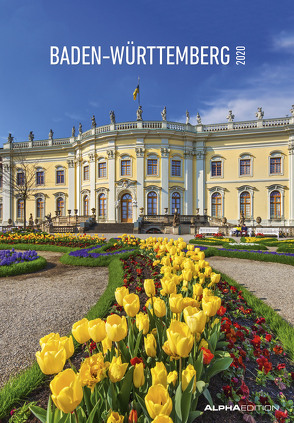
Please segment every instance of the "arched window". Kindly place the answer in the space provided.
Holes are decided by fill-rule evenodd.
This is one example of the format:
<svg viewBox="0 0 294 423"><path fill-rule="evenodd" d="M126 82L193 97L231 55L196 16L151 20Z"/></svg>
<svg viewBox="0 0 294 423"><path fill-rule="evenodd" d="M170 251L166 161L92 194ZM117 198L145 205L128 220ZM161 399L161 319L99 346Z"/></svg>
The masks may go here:
<svg viewBox="0 0 294 423"><path fill-rule="evenodd" d="M121 198L121 221L124 222L132 222L132 197L130 194L126 193Z"/></svg>
<svg viewBox="0 0 294 423"><path fill-rule="evenodd" d="M106 217L106 195L103 193L101 193L98 197L98 215L101 217Z"/></svg>
<svg viewBox="0 0 294 423"><path fill-rule="evenodd" d="M62 197L58 197L56 201L56 209L59 213L59 215L63 216L64 214L64 199Z"/></svg>
<svg viewBox="0 0 294 423"><path fill-rule="evenodd" d="M152 191L148 193L147 198L147 214L150 215L157 215L157 194L153 191Z"/></svg>
<svg viewBox="0 0 294 423"><path fill-rule="evenodd" d="M241 193L240 198L240 210L241 214L243 212L245 218L250 218L251 216L251 197L249 192L245 191Z"/></svg>
<svg viewBox="0 0 294 423"><path fill-rule="evenodd" d="M36 201L36 212L37 218L43 218L44 216L44 200L42 198L38 198Z"/></svg>
<svg viewBox="0 0 294 423"><path fill-rule="evenodd" d="M281 218L281 194L279 191L275 190L276 191L272 191L270 195L270 218L273 219L277 219Z"/></svg>
<svg viewBox="0 0 294 423"><path fill-rule="evenodd" d="M24 217L24 200L20 199L17 202L17 218L19 219L23 219Z"/></svg>
<svg viewBox="0 0 294 423"><path fill-rule="evenodd" d="M85 195L83 199L83 212L84 216L88 216L89 214L89 199L88 195Z"/></svg>
<svg viewBox="0 0 294 423"><path fill-rule="evenodd" d="M211 199L211 213L212 217L222 217L222 197L220 193L218 192L216 192L212 194Z"/></svg>
<svg viewBox="0 0 294 423"><path fill-rule="evenodd" d="M181 196L178 192L174 192L172 195L172 214L174 214L176 208L178 213L181 213Z"/></svg>

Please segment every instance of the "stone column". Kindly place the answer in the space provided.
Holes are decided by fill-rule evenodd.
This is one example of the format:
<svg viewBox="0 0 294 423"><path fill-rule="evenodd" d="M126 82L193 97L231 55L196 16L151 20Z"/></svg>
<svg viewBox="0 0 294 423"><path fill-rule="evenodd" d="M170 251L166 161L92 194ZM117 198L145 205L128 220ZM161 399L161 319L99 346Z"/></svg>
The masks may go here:
<svg viewBox="0 0 294 423"><path fill-rule="evenodd" d="M108 161L108 179L109 183L108 204L108 222L112 222L112 223L116 222L116 197L115 176L115 149L113 148L108 150L107 149Z"/></svg>
<svg viewBox="0 0 294 423"><path fill-rule="evenodd" d="M75 163L73 158L71 158L67 160L68 168L68 209L72 210L72 215L74 215L75 203L75 190L76 186L75 179Z"/></svg>
<svg viewBox="0 0 294 423"><path fill-rule="evenodd" d="M135 150L136 150L136 163L137 185L137 204L138 208L145 207L144 202L144 154L145 156L144 140L142 139L137 139L137 142Z"/></svg>
<svg viewBox="0 0 294 423"><path fill-rule="evenodd" d="M168 147L168 140L163 138L162 143L166 146L161 148L161 184L162 188L161 193L161 214L164 215L164 209L167 208L169 209L169 194L168 190L169 186L169 154L170 150Z"/></svg>
<svg viewBox="0 0 294 423"><path fill-rule="evenodd" d="M95 152L89 154L89 161L90 181L90 205L89 210L93 209L91 208L96 208L96 194L95 190L96 186L96 167Z"/></svg>
<svg viewBox="0 0 294 423"><path fill-rule="evenodd" d="M80 195L81 189L81 177L82 167L82 163L80 159L77 159L76 164L76 207L75 207L78 211L78 215L82 215L83 211L82 212L81 201L81 193Z"/></svg>
<svg viewBox="0 0 294 423"><path fill-rule="evenodd" d="M289 223L290 225L294 225L294 135L289 136L288 152L289 150Z"/></svg>
<svg viewBox="0 0 294 423"><path fill-rule="evenodd" d="M186 215L190 215L193 214L193 153L192 148L190 148L185 150L184 157L184 167L185 183L184 204L184 210Z"/></svg>
<svg viewBox="0 0 294 423"><path fill-rule="evenodd" d="M12 203L11 182L11 173L12 169L11 168L10 161L3 161L3 188L2 192L3 202L3 217L2 222L3 225L7 225L10 218L14 220L13 216L12 215Z"/></svg>
<svg viewBox="0 0 294 423"><path fill-rule="evenodd" d="M196 184L196 206L199 210L199 214L202 215L204 214L205 204L205 189L206 191L205 182L205 155L204 146L201 150L199 149L196 150Z"/></svg>

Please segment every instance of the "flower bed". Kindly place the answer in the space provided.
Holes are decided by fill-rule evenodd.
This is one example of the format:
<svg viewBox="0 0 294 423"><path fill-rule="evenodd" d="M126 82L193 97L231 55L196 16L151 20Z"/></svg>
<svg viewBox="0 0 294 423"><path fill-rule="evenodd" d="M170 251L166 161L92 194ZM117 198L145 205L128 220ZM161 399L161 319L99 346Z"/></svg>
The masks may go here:
<svg viewBox="0 0 294 423"><path fill-rule="evenodd" d="M16 252L13 248L10 250L0 250L0 277L7 276L12 276L20 274L33 272L41 269L46 266L47 261L43 258L37 255L36 251L31 250L23 252Z"/></svg>
<svg viewBox="0 0 294 423"><path fill-rule="evenodd" d="M254 250L259 251L263 250L263 251L267 250L267 248L266 246L262 244L252 243L225 243L224 242L223 247L226 248L230 249L231 248L236 251L237 250Z"/></svg>
<svg viewBox="0 0 294 423"><path fill-rule="evenodd" d="M57 234L36 233L32 232L23 234L21 233L4 233L0 234L0 243L5 244L19 244L17 243L25 244L54 245L58 246L73 247L87 247L99 244L105 243L105 237L96 235L93 236L89 235Z"/></svg>

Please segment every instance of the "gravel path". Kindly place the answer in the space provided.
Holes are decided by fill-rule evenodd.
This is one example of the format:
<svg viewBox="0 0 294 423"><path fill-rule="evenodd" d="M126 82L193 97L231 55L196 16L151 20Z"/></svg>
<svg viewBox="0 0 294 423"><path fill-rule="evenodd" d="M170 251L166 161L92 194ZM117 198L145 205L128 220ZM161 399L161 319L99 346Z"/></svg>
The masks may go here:
<svg viewBox="0 0 294 423"><path fill-rule="evenodd" d="M9 376L28 366L34 358L36 352L39 348L39 338L51 332L58 332L63 336L69 333L74 322L82 318L95 303L104 291L108 282L108 268L94 268L65 266L58 261L62 253L48 252L42 252L38 253L47 259L48 263L47 267L43 270L34 274L22 275L0 279L0 383L0 387L8 380Z"/></svg>
<svg viewBox="0 0 294 423"><path fill-rule="evenodd" d="M219 257L210 257L208 260L211 266L217 271L224 273L245 287L257 297L261 299L270 306L289 322L294 326L294 266L277 263L261 262L243 259Z"/></svg>

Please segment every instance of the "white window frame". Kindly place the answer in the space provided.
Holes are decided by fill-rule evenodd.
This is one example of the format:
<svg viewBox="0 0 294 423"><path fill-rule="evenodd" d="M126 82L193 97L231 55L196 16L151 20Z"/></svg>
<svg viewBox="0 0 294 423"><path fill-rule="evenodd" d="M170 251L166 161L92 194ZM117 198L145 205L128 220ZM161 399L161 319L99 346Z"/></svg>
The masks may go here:
<svg viewBox="0 0 294 423"><path fill-rule="evenodd" d="M282 152L278 151L275 151L271 152L268 158L268 175L271 176L275 177L276 176L283 176L284 174L284 155ZM270 168L270 162L271 158L281 158L281 172L279 173L271 173Z"/></svg>
<svg viewBox="0 0 294 423"><path fill-rule="evenodd" d="M267 186L268 194L268 220L276 222L274 221L280 222L280 221L285 219L284 209L284 205L285 201L284 202L285 191L285 187L281 185L276 184L268 187ZM279 218L271 218L270 211L270 196L273 191L279 191L281 195L281 217Z"/></svg>
<svg viewBox="0 0 294 423"><path fill-rule="evenodd" d="M45 170L45 169L41 167L37 167L39 168L35 168L35 184L37 187L44 186L45 186L46 182L45 177L46 179ZM37 184L37 173L39 172L43 172L43 177L44 181L43 184Z"/></svg>
<svg viewBox="0 0 294 423"><path fill-rule="evenodd" d="M97 204L96 213L97 219L101 219L104 217L100 216L99 215L99 196L102 194L104 194L106 198L106 216L103 218L106 220L108 219L108 215L109 199L108 192L109 194L109 189L104 187L103 187L96 189L96 194Z"/></svg>
<svg viewBox="0 0 294 423"><path fill-rule="evenodd" d="M37 219L44 219L45 217L45 211L46 203L45 199L46 199L45 195L42 193L38 193L34 195L35 197L35 215ZM42 216L38 217L37 214L37 203L38 199L40 199L42 200L44 205L43 210Z"/></svg>
<svg viewBox="0 0 294 423"><path fill-rule="evenodd" d="M90 166L89 162L84 162L82 168L82 179L83 183L88 184L86 183L90 183L90 176L91 178L90 171ZM89 179L84 179L84 169L87 165L89 170L88 172L89 176Z"/></svg>
<svg viewBox="0 0 294 423"><path fill-rule="evenodd" d="M251 208L250 212L251 216L249 218L245 218L245 220L253 220L254 212L254 194L255 188L251 186L246 185L237 188L238 192L238 221L241 215L241 194L244 192L249 192L250 196L250 202Z"/></svg>
<svg viewBox="0 0 294 423"><path fill-rule="evenodd" d="M172 156L170 160L170 177L173 178L183 178L183 158L181 156L177 155L173 156ZM180 161L180 175L172 175L172 163L173 159L175 161Z"/></svg>
<svg viewBox="0 0 294 423"><path fill-rule="evenodd" d="M244 153L240 155L238 159L238 174L240 178L252 177L253 175L253 157L251 154L247 153ZM250 161L250 174L247 174L241 175L241 160L247 160L249 159Z"/></svg>
<svg viewBox="0 0 294 423"><path fill-rule="evenodd" d="M60 186L62 186L66 184L66 168L64 166L58 165L56 166L55 167L55 185ZM63 171L64 173L64 182L62 183L58 183L57 180L57 171Z"/></svg>
<svg viewBox="0 0 294 423"><path fill-rule="evenodd" d="M183 214L184 208L184 188L180 187L171 187L170 190L170 196L169 194L170 200L169 199L170 209L170 213L172 213L172 197L175 192L179 193L180 195L180 201L181 207L180 214Z"/></svg>
<svg viewBox="0 0 294 423"><path fill-rule="evenodd" d="M123 155L122 155L119 160L119 171L120 177L125 179L134 177L133 176L133 160L131 156L127 154ZM122 171L121 162L124 160L130 160L130 175L122 175Z"/></svg>
<svg viewBox="0 0 294 423"><path fill-rule="evenodd" d="M213 156L210 160L210 178L213 179L222 179L224 174L224 158L220 156ZM218 162L220 161L221 163L221 175L219 176L213 176L212 173L212 163L214 162Z"/></svg>
<svg viewBox="0 0 294 423"><path fill-rule="evenodd" d="M224 211L224 207L225 193L225 189L221 187L213 187L209 189L210 193L210 215L212 218L212 195L216 193L218 193L221 195L222 203L222 214L221 218L223 218L225 216Z"/></svg>
<svg viewBox="0 0 294 423"><path fill-rule="evenodd" d="M104 158L99 158L97 161L97 179L101 180L103 179L107 179L108 175L108 167L107 160ZM99 174L99 164L101 164L104 163L106 164L106 176L104 177L100 177Z"/></svg>
<svg viewBox="0 0 294 423"><path fill-rule="evenodd" d="M146 177L159 177L159 158L158 156L154 154L150 154L146 159ZM157 173L155 174L148 174L148 160L152 159L150 160L156 160L157 162Z"/></svg>
<svg viewBox="0 0 294 423"><path fill-rule="evenodd" d="M62 192L58 192L53 194L55 198L55 209L54 213L57 209L57 200L59 197L63 199L64 203L64 213L60 216L66 216L66 209L67 211L66 202L66 194Z"/></svg>
<svg viewBox="0 0 294 423"><path fill-rule="evenodd" d="M157 196L157 215L161 214L160 213L160 209L161 197L160 195L161 187L160 187L152 185L145 188L145 208L146 216L148 213L148 194L151 192L155 192Z"/></svg>

